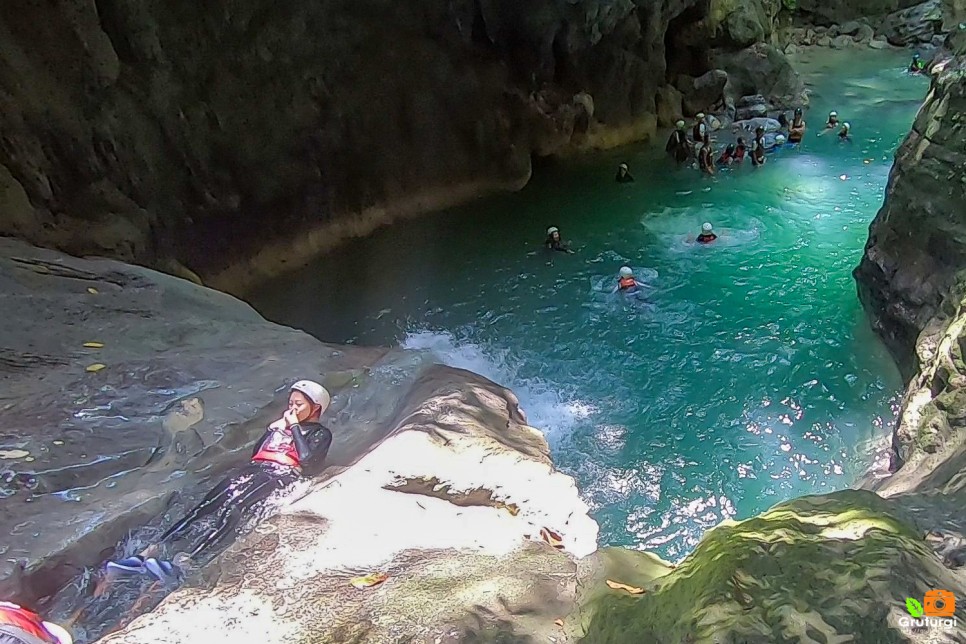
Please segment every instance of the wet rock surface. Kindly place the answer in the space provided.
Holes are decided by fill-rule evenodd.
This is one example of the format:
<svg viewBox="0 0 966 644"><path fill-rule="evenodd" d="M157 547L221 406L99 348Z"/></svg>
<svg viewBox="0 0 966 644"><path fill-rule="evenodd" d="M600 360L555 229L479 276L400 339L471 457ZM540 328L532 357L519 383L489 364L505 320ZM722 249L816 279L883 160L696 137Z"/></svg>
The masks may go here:
<svg viewBox="0 0 966 644"><path fill-rule="evenodd" d="M304 333L267 323L249 306L227 295L145 269L105 260L81 260L0 238L0 356L0 524L3 528L0 585L4 598L36 602L86 566L96 564L128 530L160 514L173 493L219 474L227 465L247 459L247 450L285 403L287 385L301 377L322 379L338 392L360 378L386 351L322 345ZM347 460L358 446L335 447L335 456Z"/></svg>
<svg viewBox="0 0 966 644"><path fill-rule="evenodd" d="M573 611L577 580L576 559L596 551L597 526L589 517L572 479L553 470L544 436L526 425L511 392L468 372L416 362L401 369L405 384L390 387L378 375L355 391L365 399L368 394L397 401L392 416L378 421L390 435L349 468L322 482L196 575L152 611L101 642L182 642L200 638L210 642L228 642L257 635L258 642L295 642L486 641L501 637L514 642L560 630L553 622ZM389 575L384 583L366 590L351 586L351 578L374 573ZM541 528L560 536L559 550L540 539ZM368 410L366 403L354 398L346 402L345 413L355 418L353 409ZM358 430L349 422L340 431L352 434Z"/></svg>

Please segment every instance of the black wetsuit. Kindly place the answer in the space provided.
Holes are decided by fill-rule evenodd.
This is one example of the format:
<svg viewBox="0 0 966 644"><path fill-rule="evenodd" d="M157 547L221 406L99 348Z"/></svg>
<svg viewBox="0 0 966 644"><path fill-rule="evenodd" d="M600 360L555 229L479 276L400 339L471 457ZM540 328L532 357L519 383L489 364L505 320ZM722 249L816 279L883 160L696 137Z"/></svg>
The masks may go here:
<svg viewBox="0 0 966 644"><path fill-rule="evenodd" d="M666 152L672 155L678 164L684 163L690 155L690 151L685 132L681 130L675 130L670 135L666 145Z"/></svg>
<svg viewBox="0 0 966 644"><path fill-rule="evenodd" d="M630 173L626 171L624 172L618 171L614 180L619 183L629 183L635 181L633 177Z"/></svg>
<svg viewBox="0 0 966 644"><path fill-rule="evenodd" d="M186 542L191 557L212 546L247 519L256 518L265 506L265 501L274 493L284 489L305 475L312 476L321 470L332 440L332 435L329 429L316 422L306 422L291 427L291 432L280 432L269 429L253 450L251 462L222 480L200 503L162 535L161 542L168 544ZM213 514L217 515L211 525L200 520Z"/></svg>
<svg viewBox="0 0 966 644"><path fill-rule="evenodd" d="M754 146L751 152L752 163L756 166L764 165L765 160L765 153L764 134L757 136L754 140Z"/></svg>
<svg viewBox="0 0 966 644"><path fill-rule="evenodd" d="M709 243L717 239L717 235L713 233L702 233L697 236L696 241L700 243Z"/></svg>
<svg viewBox="0 0 966 644"><path fill-rule="evenodd" d="M548 236L545 242L545 245L548 250L570 253L572 252L567 244L561 240L555 240L551 237Z"/></svg>

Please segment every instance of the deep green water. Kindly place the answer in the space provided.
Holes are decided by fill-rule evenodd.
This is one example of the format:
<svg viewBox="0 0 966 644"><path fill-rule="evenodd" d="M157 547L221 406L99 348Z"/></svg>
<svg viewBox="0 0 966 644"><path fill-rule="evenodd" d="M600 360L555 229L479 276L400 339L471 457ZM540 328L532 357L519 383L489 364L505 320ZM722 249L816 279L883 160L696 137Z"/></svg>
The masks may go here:
<svg viewBox="0 0 966 644"><path fill-rule="evenodd" d="M531 424L547 431L558 467L575 476L602 528L601 542L650 548L673 560L687 554L704 530L726 517L747 517L789 497L847 487L870 462L869 443L891 427L901 382L884 348L871 333L858 303L850 271L860 259L869 223L880 206L894 150L910 126L928 82L904 74L905 54L861 50L824 53L800 67L813 90L806 143L770 156L764 169L743 168L706 180L693 171L670 169L655 146L638 146L584 160L539 166L526 190L380 230L369 238L349 243L308 269L268 286L251 300L270 319L304 329L327 341L367 344L399 343L436 352L441 361L485 374L517 391ZM618 267L628 262L648 285L646 301L609 294ZM853 126L854 142L842 144L833 136L814 136L832 107ZM558 225L579 251L576 255L549 254L540 248L546 226ZM725 235L710 247L696 247L685 240L707 220ZM612 180L617 162L627 160L638 182L620 186ZM314 304L293 309L295 300Z"/></svg>

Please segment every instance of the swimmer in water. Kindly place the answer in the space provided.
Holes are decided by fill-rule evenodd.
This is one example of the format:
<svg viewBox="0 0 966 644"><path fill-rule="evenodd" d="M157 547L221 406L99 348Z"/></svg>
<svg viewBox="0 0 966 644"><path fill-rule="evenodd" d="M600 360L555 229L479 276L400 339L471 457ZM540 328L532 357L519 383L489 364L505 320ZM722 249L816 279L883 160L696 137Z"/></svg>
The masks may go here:
<svg viewBox="0 0 966 644"><path fill-rule="evenodd" d="M639 288L643 288L645 285L634 278L633 271L629 266L624 266L619 269L619 277L617 283L611 293L615 293L619 291L626 292L631 292L635 291Z"/></svg>
<svg viewBox="0 0 966 644"><path fill-rule="evenodd" d="M714 175L716 171L712 145L711 146L710 136L706 133L703 140L703 144L698 154L698 161L700 170L706 174Z"/></svg>
<svg viewBox="0 0 966 644"><path fill-rule="evenodd" d="M113 578L120 575L148 575L162 581L175 576L174 565L158 558L162 545L183 544L188 559L193 558L229 537L243 521L262 516L270 497L285 494L296 481L320 472L332 441L332 432L319 422L329 405L331 396L321 384L307 380L300 380L291 386L287 409L280 419L270 424L262 438L254 447L250 461L227 476L195 507L161 536L159 543L148 546L139 554L106 564L104 577L99 581L94 595L100 595ZM211 524L202 520L210 516L215 517Z"/></svg>
<svg viewBox="0 0 966 644"><path fill-rule="evenodd" d="M755 131L755 136L752 145L751 156L752 164L757 167L765 164L765 153L764 128L759 126Z"/></svg>
<svg viewBox="0 0 966 644"><path fill-rule="evenodd" d="M691 149L685 129L686 125L684 120L677 120L675 129L670 135L666 145L666 152L675 160L678 165L685 163L691 155Z"/></svg>
<svg viewBox="0 0 966 644"><path fill-rule="evenodd" d="M620 163L615 179L616 182L621 183L629 183L635 181L633 176L629 173L629 169L627 163Z"/></svg>
<svg viewBox="0 0 966 644"><path fill-rule="evenodd" d="M806 124L803 118L803 113L801 108L796 108L794 114L792 122L789 127L789 131L788 142L795 144L800 143L804 137L806 128Z"/></svg>
<svg viewBox="0 0 966 644"><path fill-rule="evenodd" d="M695 241L702 244L706 244L715 240L719 237L714 233L712 223L707 222L702 225L702 232L696 237Z"/></svg>
<svg viewBox="0 0 966 644"><path fill-rule="evenodd" d="M698 144L703 144L704 139L708 132L707 126L704 121L705 115L702 111L695 116L696 121L692 129L692 135L693 143Z"/></svg>
<svg viewBox="0 0 966 644"><path fill-rule="evenodd" d="M846 122L842 126L838 134L839 141L846 141L851 142L850 127L851 129L850 123Z"/></svg>
<svg viewBox="0 0 966 644"><path fill-rule="evenodd" d="M720 165L729 166L736 161L736 148L735 144L728 144L723 153L718 157L717 164Z"/></svg>
<svg viewBox="0 0 966 644"><path fill-rule="evenodd" d="M924 61L923 61L919 52L915 52L910 63L908 70L911 73L919 74L924 72L926 65Z"/></svg>
<svg viewBox="0 0 966 644"><path fill-rule="evenodd" d="M44 620L36 613L11 602L0 601L0 644L73 644L73 638L65 629L58 625Z"/></svg>
<svg viewBox="0 0 966 644"><path fill-rule="evenodd" d="M823 131L819 132L816 136L822 136L830 131L834 130L839 124L838 115L836 111L830 111L827 122Z"/></svg>
<svg viewBox="0 0 966 644"><path fill-rule="evenodd" d="M574 254L574 251L570 248L568 243L564 242L561 238L558 227L552 226L547 229L547 236L544 245L547 250L564 252L570 254Z"/></svg>
<svg viewBox="0 0 966 644"><path fill-rule="evenodd" d="M739 136L736 141L734 159L735 163L740 164L742 163L744 159L747 152L747 147L743 138Z"/></svg>

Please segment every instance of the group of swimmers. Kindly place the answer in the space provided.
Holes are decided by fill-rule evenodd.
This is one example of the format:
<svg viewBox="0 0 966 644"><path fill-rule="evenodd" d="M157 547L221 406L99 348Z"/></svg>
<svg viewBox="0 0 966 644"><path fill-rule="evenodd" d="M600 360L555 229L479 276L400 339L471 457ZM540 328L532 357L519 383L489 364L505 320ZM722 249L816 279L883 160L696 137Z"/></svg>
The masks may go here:
<svg viewBox="0 0 966 644"><path fill-rule="evenodd" d="M620 291L627 292L634 292L645 286L635 278L632 268L625 265L620 268L618 273L617 282L611 292L615 293ZM576 252L562 238L558 227L552 226L547 229L547 235L543 246L548 250L572 254ZM694 238L695 243L708 244L719 238L710 222L705 222L702 226L701 232ZM618 178L622 170L627 175L627 165L622 163L618 173Z"/></svg>
<svg viewBox="0 0 966 644"><path fill-rule="evenodd" d="M800 144L805 135L806 125L801 108L796 108L790 121L784 112L778 116L779 131L771 143L767 142L765 128L761 126L756 127L750 146L739 136L734 143L729 143L719 156L715 156L708 120L704 113L697 114L689 137L686 131L686 122L679 119L666 144L666 151L678 165L691 163L704 173L710 175L716 174L718 167L740 165L747 155L755 168L764 165L767 153L788 144ZM851 142L851 123L839 121L837 112L831 111L825 126L818 137L838 128L838 139Z"/></svg>

